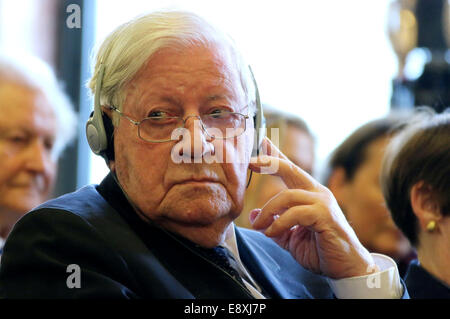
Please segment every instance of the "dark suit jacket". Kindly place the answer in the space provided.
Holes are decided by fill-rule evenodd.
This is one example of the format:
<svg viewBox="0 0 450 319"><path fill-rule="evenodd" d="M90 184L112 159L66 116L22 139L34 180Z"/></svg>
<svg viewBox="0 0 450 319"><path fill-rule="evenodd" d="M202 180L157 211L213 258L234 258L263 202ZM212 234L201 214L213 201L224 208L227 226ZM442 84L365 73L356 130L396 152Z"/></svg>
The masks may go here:
<svg viewBox="0 0 450 319"><path fill-rule="evenodd" d="M419 265L418 261L416 259L410 263L407 273L405 277L405 282L409 292L411 299L450 299L450 287L436 278Z"/></svg>
<svg viewBox="0 0 450 319"><path fill-rule="evenodd" d="M234 279L197 253L197 246L162 229L144 222L138 217L111 176L109 174L99 186L87 186L75 192L45 203L26 215L17 223L6 242L0 268L0 297L5 298L240 298L253 298ZM265 236L255 231L236 228L236 236L241 259L266 296L273 298L333 298L332 293L325 279L302 268L288 253ZM68 265L77 264L81 269L80 288L68 288L67 279L73 274Z"/></svg>

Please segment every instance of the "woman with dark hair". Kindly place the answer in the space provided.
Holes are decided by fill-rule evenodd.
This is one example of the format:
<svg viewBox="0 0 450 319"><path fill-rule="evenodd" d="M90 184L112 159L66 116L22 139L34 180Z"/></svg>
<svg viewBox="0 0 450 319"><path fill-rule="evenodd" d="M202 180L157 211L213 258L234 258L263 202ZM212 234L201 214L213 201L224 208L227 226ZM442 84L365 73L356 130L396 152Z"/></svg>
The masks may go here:
<svg viewBox="0 0 450 319"><path fill-rule="evenodd" d="M431 109L422 108L412 122L393 139L388 148L383 162L382 175L382 188L385 199L394 221L417 249L418 260L411 262L405 280L411 298L450 298L450 109L441 114L436 114Z"/></svg>
<svg viewBox="0 0 450 319"><path fill-rule="evenodd" d="M415 253L407 239L395 225L385 205L379 181L382 160L385 149L396 129L398 129L407 118L406 114L397 113L366 123L351 134L334 150L329 161L325 183L333 193L346 217L362 243L369 251L388 255L396 261L399 269L400 275L404 276L410 261L416 257Z"/></svg>

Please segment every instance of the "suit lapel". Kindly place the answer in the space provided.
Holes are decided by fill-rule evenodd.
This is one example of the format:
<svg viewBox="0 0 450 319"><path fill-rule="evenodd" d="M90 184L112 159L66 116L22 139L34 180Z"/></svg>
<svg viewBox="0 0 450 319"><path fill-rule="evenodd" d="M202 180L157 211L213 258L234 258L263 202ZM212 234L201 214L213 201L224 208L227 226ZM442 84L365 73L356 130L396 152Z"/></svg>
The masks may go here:
<svg viewBox="0 0 450 319"><path fill-rule="evenodd" d="M155 225L152 225L141 220L134 211L110 174L102 183L98 189L102 195L109 203L122 217L134 231L150 252L149 256L152 256L151 267L149 263L149 271L155 271L155 269L163 269L170 274L168 279L173 281L167 285L174 285L180 287L179 292L181 299L192 295L196 298L214 298L218 299L229 298L245 299L252 298L240 285L235 282L233 278L211 262L204 258L198 252L195 244L187 240L165 230Z"/></svg>
<svg viewBox="0 0 450 319"><path fill-rule="evenodd" d="M240 231L235 226L236 234L236 238L241 259L247 269L255 280L261 287L265 296L269 298L283 298L285 293L281 283L279 281L278 277L280 273L280 267L276 261L268 254L263 250L259 250L259 254L255 253L254 247L250 248L248 242L244 240Z"/></svg>

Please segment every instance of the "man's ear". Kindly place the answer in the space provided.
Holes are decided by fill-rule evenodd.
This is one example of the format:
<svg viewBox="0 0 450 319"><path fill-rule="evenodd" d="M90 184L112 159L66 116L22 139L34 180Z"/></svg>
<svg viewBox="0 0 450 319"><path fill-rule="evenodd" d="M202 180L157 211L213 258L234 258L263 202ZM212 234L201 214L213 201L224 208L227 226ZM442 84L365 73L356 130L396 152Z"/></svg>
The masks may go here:
<svg viewBox="0 0 450 319"><path fill-rule="evenodd" d="M347 196L348 190L347 192L348 184L347 175L344 168L338 167L332 171L328 181L328 187L331 191L338 202L343 207L347 201Z"/></svg>
<svg viewBox="0 0 450 319"><path fill-rule="evenodd" d="M105 106L101 106L101 109L103 113L107 114L108 117L112 119L112 111L109 107Z"/></svg>
<svg viewBox="0 0 450 319"><path fill-rule="evenodd" d="M420 226L422 230L426 231L429 223L433 221L438 225L438 221L442 219L442 215L440 211L440 207L435 195L434 196L432 187L428 185L422 181L420 181L414 185L411 189L410 194L410 200L413 211L419 221Z"/></svg>
<svg viewBox="0 0 450 319"><path fill-rule="evenodd" d="M115 162L114 160L110 160L108 166L111 172L115 173Z"/></svg>

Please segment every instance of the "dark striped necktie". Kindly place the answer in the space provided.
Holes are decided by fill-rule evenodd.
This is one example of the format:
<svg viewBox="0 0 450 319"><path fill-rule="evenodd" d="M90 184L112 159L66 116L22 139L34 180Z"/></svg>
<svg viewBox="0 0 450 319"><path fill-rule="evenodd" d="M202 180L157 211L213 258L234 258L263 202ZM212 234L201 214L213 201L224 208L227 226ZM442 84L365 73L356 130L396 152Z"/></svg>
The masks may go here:
<svg viewBox="0 0 450 319"><path fill-rule="evenodd" d="M208 249L202 248L201 250L202 254L209 260L215 264L241 284L246 291L251 295L252 295L248 289L243 281L243 277L247 282L252 283L248 277L241 269L238 264L238 263L228 249L222 246L218 246L212 249Z"/></svg>

